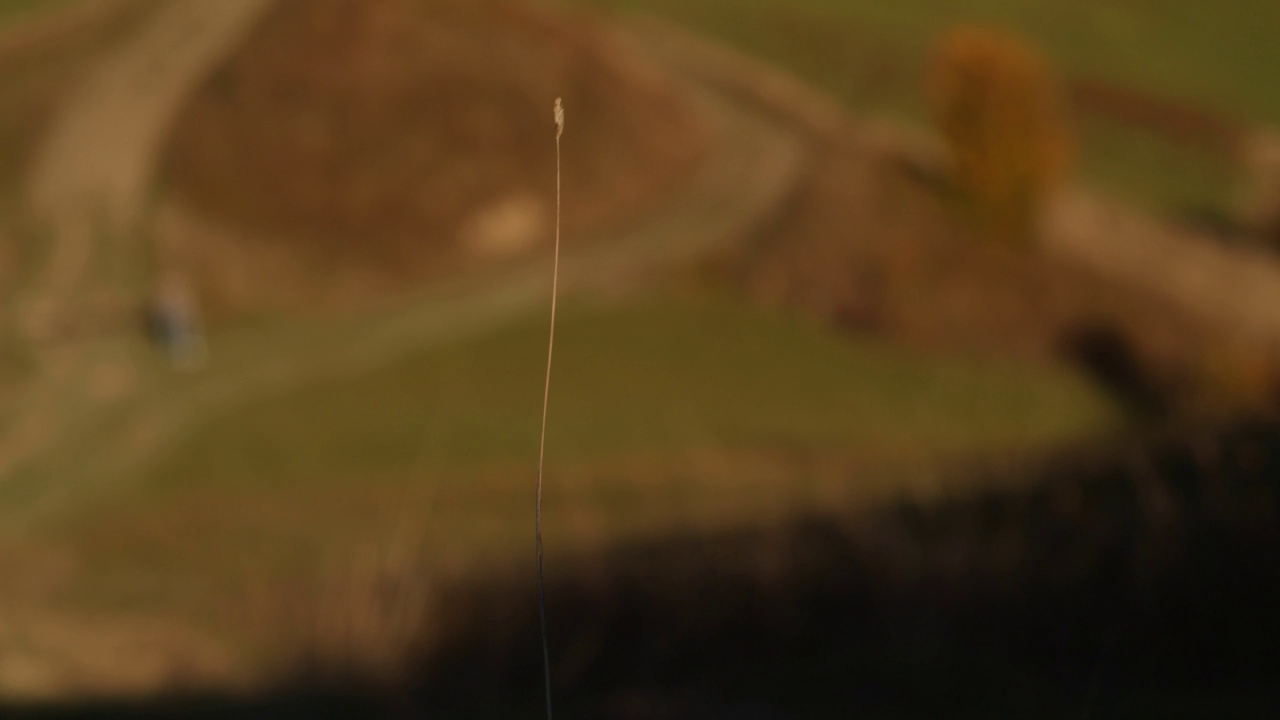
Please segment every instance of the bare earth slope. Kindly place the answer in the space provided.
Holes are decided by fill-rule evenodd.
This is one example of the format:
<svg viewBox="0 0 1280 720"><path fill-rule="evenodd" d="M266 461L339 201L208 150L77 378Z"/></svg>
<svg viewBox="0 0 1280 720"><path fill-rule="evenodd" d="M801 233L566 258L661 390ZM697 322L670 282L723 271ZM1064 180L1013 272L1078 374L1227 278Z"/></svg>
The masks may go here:
<svg viewBox="0 0 1280 720"><path fill-rule="evenodd" d="M313 262L326 276L364 270L387 281L449 276L476 254L518 255L549 240L555 158L550 138L552 100L563 95L570 122L563 147L566 195L575 199L564 210L565 237L571 242L636 221L696 166L706 143L697 114L667 76L641 56L620 49L606 28L582 18L511 1L432 0L285 0L266 16L246 44L225 62L184 107L168 145L165 164L178 201L196 213L241 232L266 253L281 250Z"/></svg>

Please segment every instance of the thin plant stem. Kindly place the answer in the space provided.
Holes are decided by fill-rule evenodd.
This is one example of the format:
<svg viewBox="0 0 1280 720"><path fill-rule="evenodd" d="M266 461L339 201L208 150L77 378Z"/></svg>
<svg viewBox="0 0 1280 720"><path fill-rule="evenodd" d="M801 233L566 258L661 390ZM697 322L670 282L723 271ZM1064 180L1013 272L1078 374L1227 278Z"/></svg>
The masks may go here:
<svg viewBox="0 0 1280 720"><path fill-rule="evenodd" d="M544 555L541 522L546 432L552 357L554 344L560 236L561 196L561 169L560 142L564 127L564 115L561 99L557 97L554 108L554 115L556 126L556 208L549 339L540 438L535 521L538 597L542 644L547 719L552 720L551 671L549 651L549 637L546 610L544 567Z"/></svg>

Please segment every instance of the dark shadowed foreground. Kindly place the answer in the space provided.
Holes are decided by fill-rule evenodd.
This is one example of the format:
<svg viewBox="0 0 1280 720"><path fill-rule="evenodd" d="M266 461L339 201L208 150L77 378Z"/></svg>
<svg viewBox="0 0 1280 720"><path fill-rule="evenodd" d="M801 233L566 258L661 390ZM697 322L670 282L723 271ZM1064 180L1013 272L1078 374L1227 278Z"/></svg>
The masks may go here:
<svg viewBox="0 0 1280 720"><path fill-rule="evenodd" d="M1088 452L1077 452L1005 474L985 494L926 505L906 503L852 519L839 516L802 518L783 528L704 537L674 537L572 562L561 551L549 596L559 718L995 718L1280 717L1280 534L1280 425L1251 419L1212 429L1183 429ZM0 708L0 718L219 717L365 717L528 718L541 716L540 645L531 584L488 581L456 590L431 609L439 628L411 686L389 689L311 678L256 697L178 695L146 702Z"/></svg>

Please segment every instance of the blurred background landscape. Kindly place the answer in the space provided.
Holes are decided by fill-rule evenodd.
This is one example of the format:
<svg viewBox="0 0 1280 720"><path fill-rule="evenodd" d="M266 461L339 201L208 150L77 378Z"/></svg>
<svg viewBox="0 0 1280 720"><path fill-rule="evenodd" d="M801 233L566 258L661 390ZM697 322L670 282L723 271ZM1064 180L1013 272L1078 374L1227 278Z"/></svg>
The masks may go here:
<svg viewBox="0 0 1280 720"><path fill-rule="evenodd" d="M556 213L555 98L564 100L562 278L548 427L545 520L554 689L565 718L1274 717L1280 706L1279 546L1280 374L1280 6L1249 0L274 0L0 0L0 717L527 717L542 711L533 559L533 510Z"/></svg>

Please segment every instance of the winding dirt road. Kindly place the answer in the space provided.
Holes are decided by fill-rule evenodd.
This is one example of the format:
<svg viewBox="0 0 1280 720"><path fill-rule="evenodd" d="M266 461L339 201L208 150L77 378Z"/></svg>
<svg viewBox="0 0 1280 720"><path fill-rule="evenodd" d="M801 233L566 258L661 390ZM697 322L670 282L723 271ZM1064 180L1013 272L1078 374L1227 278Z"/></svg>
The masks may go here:
<svg viewBox="0 0 1280 720"><path fill-rule="evenodd" d="M129 39L93 65L79 87L58 114L37 151L24 191L24 209L47 241L47 258L18 301L16 320L21 335L29 345L38 367L18 403L22 415L0 440L0 477L27 457L51 444L58 433L60 407L76 399L64 397L90 373L91 352L59 341L59 331L73 324L80 300L94 292L99 284L92 267L95 245L100 238L127 236L138 231L166 131L185 97L269 5L269 0L185 0L160 4L151 18Z"/></svg>
<svg viewBox="0 0 1280 720"><path fill-rule="evenodd" d="M374 370L407 353L480 336L547 303L550 289L549 258L541 258L519 269L439 286L409 308L360 321L316 342L299 342L272 332L241 340L218 354L238 358L229 365L216 358L204 375L171 394L157 395L133 410L123 422L118 417L85 430L85 437L67 437L62 444L71 451L57 456L52 467L93 467L84 473L49 472L36 499L21 508L10 505L3 514L6 526L14 531L52 510L63 508L95 488L114 488L139 475L146 460L199 425L199 421L263 394ZM756 118L708 92L700 100L716 141L705 165L688 184L680 187L666 207L651 215L643 225L618 236L598 240L561 259L561 286L566 291L584 287L606 287L621 279L678 265L738 239L777 209L803 171L806 160L800 140L772 123ZM98 460L91 462L80 453L92 453Z"/></svg>
<svg viewBox="0 0 1280 720"><path fill-rule="evenodd" d="M49 233L50 257L25 304L24 325L29 337L43 341L48 329L58 327L74 293L87 279L95 239L101 235L124 236L139 231L146 201L168 129L186 97L270 4L270 0L185 0L162 5L146 25L108 56L95 63L83 83L59 113L37 153L25 189L24 205L32 221Z"/></svg>
<svg viewBox="0 0 1280 720"><path fill-rule="evenodd" d="M92 265L98 240L137 233L167 129L185 97L269 4L269 0L184 0L162 4L134 35L90 67L81 84L59 113L38 150L22 196L24 209L47 243L47 257L19 298L15 317L21 339L27 343L37 367L16 403L18 418L0 437L0 491L14 470L44 453L59 454L65 430L118 394L94 391L95 378L104 377L99 361L114 354L59 338L60 331L76 321L77 310L104 285ZM31 616L7 607L12 623L0 625L0 687L8 694L51 694L76 686L84 675L117 686L162 681L177 662L117 631L117 623L86 623L59 616L44 624L31 621ZM37 26L17 28L7 47L18 47L69 24L104 20L128 4L120 0L89 0L57 16L36 20ZM184 642L184 650L204 651L209 642ZM121 652L140 661L119 666ZM55 480L36 469L36 482Z"/></svg>
<svg viewBox="0 0 1280 720"><path fill-rule="evenodd" d="M27 190L30 212L52 229L50 258L23 304L28 337L39 354L40 370L30 389L23 422L0 441L0 492L18 487L0 508L0 538L16 538L86 498L127 486L166 445L180 440L212 414L224 412L265 393L376 369L401 355L479 335L541 307L550 298L549 256L500 273L490 272L436 287L406 308L336 326L304 338L276 327L227 339L204 374L184 381L161 380L122 403L101 403L75 393L73 381L91 372L95 358L118 351L121 338L103 338L96 345L64 346L47 334L97 281L91 263L99 230L129 234L143 221L153 171L167 125L182 98L269 4L268 0L187 0L165 5L135 38L98 66L51 133ZM807 147L798 133L725 96L722 88L703 82L687 86L715 138L701 168L671 193L669 201L631 231L585 243L562 259L561 283L567 289L603 285L684 262L736 240L780 208L807 169ZM52 650L44 649L19 665L46 690L56 690L84 664L65 648ZM138 365L147 365L146 355L124 353Z"/></svg>
<svg viewBox="0 0 1280 720"><path fill-rule="evenodd" d="M65 508L96 490L124 484L167 444L181 438L211 414L228 410L261 394L372 370L410 352L479 335L541 306L550 292L548 258L539 258L521 267L500 273L490 272L436 287L408 307L329 331L323 339L302 342L279 327L225 341L205 373L170 390L146 393L124 407L98 412L94 421L50 425L40 443L6 468L21 475L24 501L7 503L0 513L0 534L19 533L47 513ZM681 186L672 188L669 201L628 232L586 243L563 258L561 283L567 288L609 284L687 261L738 239L781 207L807 168L807 147L798 133L723 95L725 89L703 79L687 86L714 139L701 168ZM82 218L105 206L107 220L119 229L136 221L159 140L130 133L138 153L122 165L122 185L115 187L101 169L44 169L33 182L32 205L56 219L51 207L74 208ZM109 82L98 83L90 96L108 117L153 69L139 59L147 54L135 48L121 53ZM73 147L90 141L90 123L67 119L59 128L67 137L50 141L49 162L74 158ZM152 49L181 29L211 28L166 15L138 40ZM214 34L224 48L231 39L230 27L242 28L265 4L243 0ZM66 256L93 243L63 224ZM162 94L171 101L180 100L179 73L170 73ZM160 134L173 108L163 111L156 105L149 127ZM207 66L189 61L185 78L192 83ZM687 75L689 69L666 57L677 74ZM54 192L50 178L62 173L62 188ZM210 42L199 56L211 63ZM0 488L5 483L5 465L0 463ZM202 5L210 9L224 0L209 0ZM63 259L64 269L77 265ZM101 193L92 188L113 185Z"/></svg>

